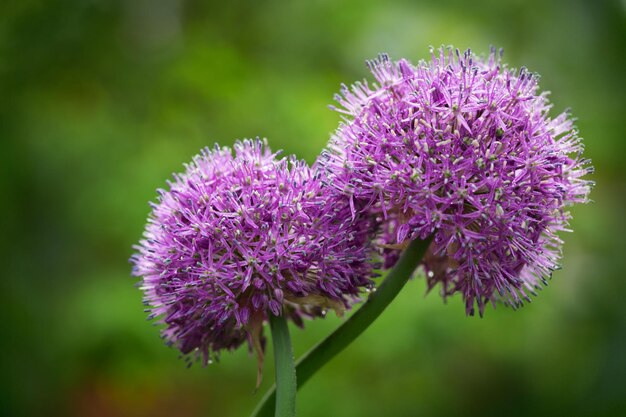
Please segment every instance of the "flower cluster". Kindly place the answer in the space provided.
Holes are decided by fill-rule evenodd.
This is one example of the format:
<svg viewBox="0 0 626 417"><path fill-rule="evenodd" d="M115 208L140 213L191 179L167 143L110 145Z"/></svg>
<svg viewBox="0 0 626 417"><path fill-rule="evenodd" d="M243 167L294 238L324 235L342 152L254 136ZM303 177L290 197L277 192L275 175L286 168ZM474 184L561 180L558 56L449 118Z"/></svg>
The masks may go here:
<svg viewBox="0 0 626 417"><path fill-rule="evenodd" d="M163 337L189 358L194 356L207 363L222 350L232 350L247 341L262 363L264 347L263 324L270 315L285 315L301 326L303 317L323 316L329 307L340 313L357 301L360 292L370 288L378 267L376 252L382 253L385 268L391 268L411 240L434 238L421 262L430 290L439 284L443 297L460 293L465 301L467 315L483 314L487 304L501 301L515 308L521 305L559 265L562 242L557 233L568 230L569 206L586 202L593 183L582 178L593 170L582 154L583 147L568 111L551 118L547 93L539 91L537 75L508 68L494 49L486 59L444 48L432 52L432 59L414 65L405 60L393 62L385 55L368 63L377 83L358 82L335 97L344 120L313 167L292 157L282 158L270 151L265 140L245 140L230 148L205 149L160 192L135 255L131 259L134 275L140 278L151 319L158 317L164 324Z"/></svg>
<svg viewBox="0 0 626 417"><path fill-rule="evenodd" d="M519 306L558 265L562 243L556 233L567 229L569 217L567 206L586 201L592 183L581 178L592 170L581 156L582 145L568 112L550 118L547 93L538 91L537 76L522 68L518 71L507 68L495 50L484 60L468 51L462 54L451 49L442 48L433 52L430 62L420 62L415 66L405 60L391 62L385 54L369 64L377 83L358 82L350 88L344 86L336 97L345 118L320 159L329 183L338 193L367 208L371 216L378 218L382 230L378 243L385 248L386 267L393 265L401 248L409 241L434 235L434 240L423 262L430 288L440 283L443 296L461 293L466 303L467 314L474 315L476 305L481 316L486 304L499 299L514 307Z"/></svg>
<svg viewBox="0 0 626 417"><path fill-rule="evenodd" d="M133 274L142 278L142 286L152 319L159 316L165 325L162 336L185 354L194 353L206 363L222 349L234 349L247 340L262 360L263 345L262 324L269 314L277 315L286 314L299 325L303 316L322 316L328 307L340 312L356 299L360 290L371 285L372 269L370 247L372 225L366 216L354 222L348 200L327 195L317 171L292 158L277 158L260 139L235 143L234 153L228 148L205 149L188 164L184 173L175 175L167 190L159 190L158 202L152 204L152 212L143 237L131 260L134 265Z"/></svg>

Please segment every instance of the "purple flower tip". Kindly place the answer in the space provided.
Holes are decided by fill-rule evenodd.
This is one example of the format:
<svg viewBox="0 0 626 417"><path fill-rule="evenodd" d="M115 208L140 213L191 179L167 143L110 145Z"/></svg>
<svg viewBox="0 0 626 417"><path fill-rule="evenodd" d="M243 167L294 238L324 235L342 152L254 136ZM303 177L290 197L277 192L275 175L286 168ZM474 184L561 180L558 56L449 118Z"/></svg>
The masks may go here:
<svg viewBox="0 0 626 417"><path fill-rule="evenodd" d="M325 192L319 173L293 158L279 158L268 149L266 142L257 139L238 142L234 145L234 153L228 148L205 149L187 165L184 173L176 174L166 190L158 190L158 201L154 203L144 235L130 261L134 264L133 275L142 277L142 289L152 317L160 317L165 326L163 337L186 354L192 353L206 364L222 349L234 349L247 340L262 360L263 349L262 324L269 314L286 314L301 326L303 316L323 316L329 307L341 313L358 295L361 288L371 285L372 265L370 261L371 220L352 221L351 209L346 199L337 199Z"/></svg>
<svg viewBox="0 0 626 417"><path fill-rule="evenodd" d="M448 48L433 50L431 60L413 65L404 59L393 63L386 55L367 63L377 83L358 82L350 88L344 86L337 98L344 120L320 160L334 189L367 209L381 224L382 232L377 243L385 249L386 267L392 266L397 259L399 250L410 240L434 235L434 240L423 262L429 289L440 283L443 297L460 292L466 303L467 315L474 315L476 305L481 316L487 303L501 300L514 307L520 306L558 266L562 243L556 232L568 230L568 205L586 202L592 183L581 178L592 171L588 160L581 158L583 147L568 111L551 119L547 93L538 91L537 76L524 69L514 70L501 63L501 54L493 49L486 59Z"/></svg>

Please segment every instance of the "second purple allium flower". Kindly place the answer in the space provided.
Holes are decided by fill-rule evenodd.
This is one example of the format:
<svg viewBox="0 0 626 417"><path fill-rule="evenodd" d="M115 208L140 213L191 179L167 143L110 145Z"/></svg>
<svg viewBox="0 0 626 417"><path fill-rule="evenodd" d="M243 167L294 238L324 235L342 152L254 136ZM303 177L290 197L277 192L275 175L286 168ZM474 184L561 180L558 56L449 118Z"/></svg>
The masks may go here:
<svg viewBox="0 0 626 417"><path fill-rule="evenodd" d="M293 158L279 158L269 150L265 142L247 140L235 144L234 153L228 148L206 149L188 164L184 173L175 175L167 190L159 190L159 200L154 203L144 237L131 260L134 264L133 274L142 278L142 287L152 317L160 317L165 326L163 337L186 354L193 353L206 363L222 349L234 349L247 340L262 360L263 346L262 325L267 316L286 314L299 325L303 316L322 316L328 307L340 312L356 298L362 288L371 285L370 241L372 228L369 219L352 221L351 210L346 199L334 199L326 193L318 174L304 163Z"/></svg>
<svg viewBox="0 0 626 417"><path fill-rule="evenodd" d="M430 62L421 62L415 66L404 59L393 63L384 55L368 64L378 84L357 83L350 89L344 86L337 99L345 118L320 160L326 168L329 183L341 194L367 207L370 213L379 219L383 231L379 241L386 251L386 266L394 265L399 250L410 240L434 235L434 240L423 261L430 289L440 282L443 297L459 292L465 300L467 313L473 316L476 305L481 316L486 304L499 299L515 307L519 306L558 265L562 243L556 233L568 229L568 205L586 202L591 183L581 178L592 170L581 156L583 148L568 112L550 118L547 93L538 91L537 77L523 68L518 71L507 68L494 49L487 59L478 58L471 53L442 48L433 52Z"/></svg>

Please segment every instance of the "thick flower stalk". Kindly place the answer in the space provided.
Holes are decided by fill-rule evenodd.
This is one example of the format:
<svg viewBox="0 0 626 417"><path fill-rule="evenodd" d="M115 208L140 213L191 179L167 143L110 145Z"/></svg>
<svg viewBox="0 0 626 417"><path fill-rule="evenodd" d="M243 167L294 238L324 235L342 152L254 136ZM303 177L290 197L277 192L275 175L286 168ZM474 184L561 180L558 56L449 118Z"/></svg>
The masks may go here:
<svg viewBox="0 0 626 417"><path fill-rule="evenodd" d="M163 338L178 348L190 360L198 357L206 364L221 351L235 349L246 340L259 356L259 366L263 356L263 323L271 315L285 315L301 326L303 317L323 316L328 308L341 312L350 305L364 287L371 285L370 240L372 227L366 218L353 221L347 200L329 196L316 173L303 162L290 158L277 158L260 139L235 143L234 153L228 148L205 149L187 165L184 173L175 175L167 190L159 190L158 202L154 203L144 235L132 259L134 276L142 277L142 288L152 318L159 317L164 324Z"/></svg>
<svg viewBox="0 0 626 417"><path fill-rule="evenodd" d="M487 303L501 300L514 307L520 306L559 265L562 242L557 234L568 229L569 205L586 202L592 183L581 178L592 170L588 161L581 157L583 147L568 111L550 118L547 92L539 92L537 76L522 68L518 71L508 68L494 49L486 59L443 48L432 52L432 60L414 65L405 60L391 62L385 54L369 64L377 83L356 83L350 88L345 86L336 98L345 119L319 160L337 194L347 196L355 207L363 207L379 220L382 230L378 243L386 249L386 267L392 266L407 242L434 234L434 239L422 262L430 289L440 283L443 297L460 292L465 300L467 314L474 315L476 306L481 316Z"/></svg>

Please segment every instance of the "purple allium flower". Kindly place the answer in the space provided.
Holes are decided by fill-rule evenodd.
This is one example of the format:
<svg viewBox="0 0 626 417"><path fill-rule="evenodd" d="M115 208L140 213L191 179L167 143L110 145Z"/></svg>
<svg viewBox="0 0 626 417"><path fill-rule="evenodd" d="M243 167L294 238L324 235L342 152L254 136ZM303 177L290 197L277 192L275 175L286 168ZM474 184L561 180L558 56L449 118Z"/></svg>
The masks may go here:
<svg viewBox="0 0 626 417"><path fill-rule="evenodd" d="M228 147L205 149L188 164L184 173L175 175L167 190L158 190L159 197L152 210L143 239L131 261L134 265L133 275L142 277L142 288L145 292L145 303L150 306L151 318L160 317L165 326L162 337L186 354L193 353L206 364L222 349L234 349L247 340L262 361L263 346L262 325L268 314L286 314L298 324L302 325L302 316L323 316L328 307L340 312L354 300L363 287L370 286L373 266L369 261L372 225L368 219L353 221L347 199L334 199L325 192L318 173L293 157L280 159L268 149L266 142L257 139L235 143L234 155Z"/></svg>
<svg viewBox="0 0 626 417"><path fill-rule="evenodd" d="M335 110L344 114L344 120L319 161L326 169L330 184L340 193L364 204L382 223L383 232L378 242L385 248L386 267L392 266L401 248L410 240L434 235L434 240L423 261L429 289L440 283L443 297L460 292L466 301L466 313L473 316L476 304L482 316L486 304L499 299L514 307L520 306L558 266L562 243L556 232L568 230L568 205L586 202L592 183L581 178L592 171L589 161L581 158L582 145L568 111L552 119L548 114L551 107L546 92L539 92L537 77L523 68L516 72L501 63L501 54L493 50L487 59L478 58L470 52L442 48L432 52L431 62L421 61L415 66L405 60L391 62L385 54L367 64L378 83L357 82L350 89L345 86L335 98L342 107Z"/></svg>

